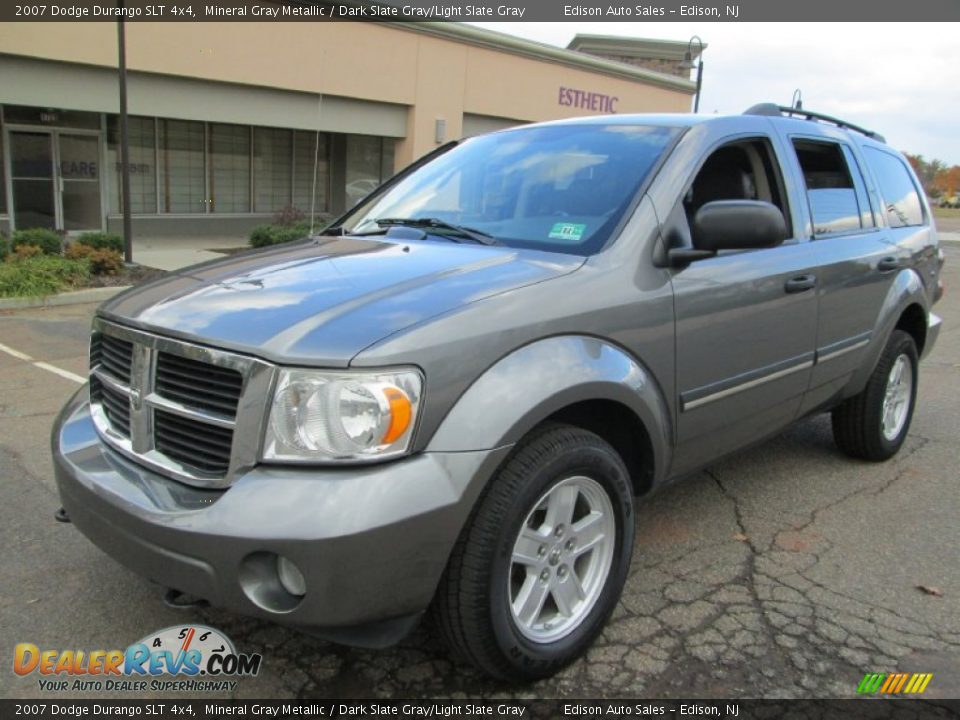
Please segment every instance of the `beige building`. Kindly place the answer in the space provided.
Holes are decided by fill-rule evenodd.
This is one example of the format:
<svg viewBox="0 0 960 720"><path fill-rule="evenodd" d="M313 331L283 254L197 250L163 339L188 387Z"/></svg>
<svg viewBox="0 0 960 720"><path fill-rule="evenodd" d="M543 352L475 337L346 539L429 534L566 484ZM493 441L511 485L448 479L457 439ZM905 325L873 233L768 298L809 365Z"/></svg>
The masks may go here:
<svg viewBox="0 0 960 720"><path fill-rule="evenodd" d="M580 36L566 50L454 23L161 23L133 22L126 25L129 81L131 205L135 235L169 236L241 234L289 205L328 216L343 211L392 173L447 141L527 122L601 113L689 112L694 84L675 67L686 43ZM0 229L51 227L71 232L120 227L118 119L117 29L115 23L44 23L0 23Z"/></svg>

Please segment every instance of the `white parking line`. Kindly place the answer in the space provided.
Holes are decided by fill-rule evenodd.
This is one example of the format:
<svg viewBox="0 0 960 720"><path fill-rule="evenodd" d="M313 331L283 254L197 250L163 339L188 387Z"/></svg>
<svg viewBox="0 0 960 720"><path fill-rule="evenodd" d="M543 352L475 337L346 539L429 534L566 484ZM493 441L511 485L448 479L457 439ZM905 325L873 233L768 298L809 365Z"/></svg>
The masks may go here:
<svg viewBox="0 0 960 720"><path fill-rule="evenodd" d="M0 351L4 352L16 358L30 363L37 367L79 384L85 383L87 379L76 374L41 361L37 361L28 355L0 343Z"/></svg>
<svg viewBox="0 0 960 720"><path fill-rule="evenodd" d="M14 357L25 361L32 362L32 358L30 356L15 350L5 345L0 344L0 351L6 352Z"/></svg>

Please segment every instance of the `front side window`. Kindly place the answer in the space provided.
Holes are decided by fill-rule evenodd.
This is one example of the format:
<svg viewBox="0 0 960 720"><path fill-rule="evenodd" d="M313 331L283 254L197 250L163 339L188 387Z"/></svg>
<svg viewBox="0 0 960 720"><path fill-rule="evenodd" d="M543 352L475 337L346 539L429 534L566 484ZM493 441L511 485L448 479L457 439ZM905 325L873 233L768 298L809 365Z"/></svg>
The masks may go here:
<svg viewBox="0 0 960 720"><path fill-rule="evenodd" d="M869 216L869 207L860 207L866 199L858 169L856 176L851 170L840 145L832 142L800 140L794 140L794 148L804 177L813 225L813 236L822 236L859 230L863 228L865 218Z"/></svg>
<svg viewBox="0 0 960 720"><path fill-rule="evenodd" d="M583 124L523 128L473 138L413 172L384 194L361 205L343 224L345 231L360 234L383 232L386 228L377 220L433 218L478 230L509 246L585 255L599 251L605 244L643 181L680 131L675 128L629 125L605 125Z"/></svg>
<svg viewBox="0 0 960 720"><path fill-rule="evenodd" d="M864 153L877 179L884 202L888 224L892 227L898 227L922 225L924 221L921 201L916 187L904 162L893 154L871 147L864 147Z"/></svg>
<svg viewBox="0 0 960 720"><path fill-rule="evenodd" d="M778 162L767 139L757 138L736 141L723 146L711 153L698 172L683 198L683 208L691 228L697 211L710 202L726 200L751 200L769 202L780 210L787 225L789 234L790 218Z"/></svg>

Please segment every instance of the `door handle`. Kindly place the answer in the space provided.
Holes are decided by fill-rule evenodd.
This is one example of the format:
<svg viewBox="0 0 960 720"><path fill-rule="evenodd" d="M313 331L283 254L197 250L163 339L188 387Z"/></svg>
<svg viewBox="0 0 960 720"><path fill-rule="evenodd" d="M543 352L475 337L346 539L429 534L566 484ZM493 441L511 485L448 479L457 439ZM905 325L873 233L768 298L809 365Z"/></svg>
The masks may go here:
<svg viewBox="0 0 960 720"><path fill-rule="evenodd" d="M877 269L881 272L890 272L899 269L901 266L899 259L893 256L889 256L882 259L878 262Z"/></svg>
<svg viewBox="0 0 960 720"><path fill-rule="evenodd" d="M785 283L785 292L790 293L797 293L806 291L815 287L817 279L815 275L809 274L792 278Z"/></svg>

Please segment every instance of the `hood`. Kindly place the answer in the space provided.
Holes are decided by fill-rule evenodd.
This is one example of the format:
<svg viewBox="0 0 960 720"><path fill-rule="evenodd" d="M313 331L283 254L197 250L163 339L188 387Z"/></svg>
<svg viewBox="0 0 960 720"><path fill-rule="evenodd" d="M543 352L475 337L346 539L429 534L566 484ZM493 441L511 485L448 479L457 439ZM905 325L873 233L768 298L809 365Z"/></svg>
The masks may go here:
<svg viewBox="0 0 960 720"><path fill-rule="evenodd" d="M345 367L361 349L434 316L457 310L488 297L569 273L581 266L584 258L536 251L432 241L399 242L378 238L341 237L301 242L198 265L132 289L105 303L99 311L102 316L126 325L203 344L253 354L279 363Z"/></svg>

